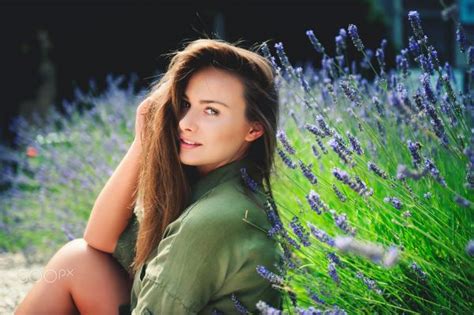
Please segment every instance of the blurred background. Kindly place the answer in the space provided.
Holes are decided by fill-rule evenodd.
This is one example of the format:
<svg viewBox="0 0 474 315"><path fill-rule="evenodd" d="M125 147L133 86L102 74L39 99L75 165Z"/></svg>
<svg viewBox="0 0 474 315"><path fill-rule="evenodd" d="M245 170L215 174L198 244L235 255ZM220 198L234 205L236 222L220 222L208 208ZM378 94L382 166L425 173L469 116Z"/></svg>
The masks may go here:
<svg viewBox="0 0 474 315"><path fill-rule="evenodd" d="M221 38L229 41L244 40L243 45L249 47L253 44L268 40L271 45L281 41L293 63L312 63L319 67L320 57L314 51L305 34L306 29L312 29L332 55L334 51L334 37L341 27L347 28L349 23L356 24L366 47L375 49L383 38L388 39L387 59L389 68L393 66L395 55L407 41L409 30L407 15L409 10L418 10L422 18L423 27L436 45L441 60L447 60L462 74L467 62L460 57L454 34L456 25L450 17L455 16L463 25L471 42L474 28L474 0L437 0L425 1L403 0L317 0L193 1L185 0L163 1L99 0L91 1L67 0L61 1L29 0L0 0L0 37L2 41L0 52L1 72L0 143L14 148L14 136L10 126L13 117L21 115L30 120L33 112L44 115L51 106L60 110L61 101L73 99L75 89L89 90L91 85L96 87L95 94L104 90L106 74L135 76L137 89L149 86L159 72L165 70L169 59L161 55L180 48L184 40L206 37Z"/></svg>

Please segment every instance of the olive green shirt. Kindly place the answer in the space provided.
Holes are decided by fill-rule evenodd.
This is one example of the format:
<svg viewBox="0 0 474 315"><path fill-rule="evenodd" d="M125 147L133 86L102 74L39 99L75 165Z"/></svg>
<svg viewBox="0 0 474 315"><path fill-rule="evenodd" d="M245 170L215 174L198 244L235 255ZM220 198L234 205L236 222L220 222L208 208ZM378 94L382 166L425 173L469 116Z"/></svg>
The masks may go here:
<svg viewBox="0 0 474 315"><path fill-rule="evenodd" d="M271 271L276 272L275 265L280 265L280 252L277 242L265 233L271 228L263 206L265 200L262 194L251 193L257 200L257 204L245 194L240 169L252 163L246 158L226 165L215 170L200 179L193 185L191 203L178 218L167 226L158 247L134 277L129 310L123 313L140 314L218 314L234 314L238 312L231 298L232 293L252 313L257 314L256 303L261 300L277 308L281 308L281 293L272 287L270 282L256 272L257 265L262 265ZM138 221L135 213L126 229L121 235L113 255L127 271L134 257Z"/></svg>

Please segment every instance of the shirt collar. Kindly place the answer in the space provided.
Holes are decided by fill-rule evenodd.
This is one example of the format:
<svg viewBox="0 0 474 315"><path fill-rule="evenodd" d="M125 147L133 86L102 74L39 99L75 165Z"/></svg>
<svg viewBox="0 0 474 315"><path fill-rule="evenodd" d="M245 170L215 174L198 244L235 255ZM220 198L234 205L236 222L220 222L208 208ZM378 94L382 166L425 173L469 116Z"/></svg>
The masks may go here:
<svg viewBox="0 0 474 315"><path fill-rule="evenodd" d="M220 184L236 177L241 176L240 169L244 167L248 167L251 162L248 157L244 157L243 159L231 162L212 171L197 180L197 182L193 185L191 189L192 193L191 199L191 203L194 203L206 193L214 188Z"/></svg>

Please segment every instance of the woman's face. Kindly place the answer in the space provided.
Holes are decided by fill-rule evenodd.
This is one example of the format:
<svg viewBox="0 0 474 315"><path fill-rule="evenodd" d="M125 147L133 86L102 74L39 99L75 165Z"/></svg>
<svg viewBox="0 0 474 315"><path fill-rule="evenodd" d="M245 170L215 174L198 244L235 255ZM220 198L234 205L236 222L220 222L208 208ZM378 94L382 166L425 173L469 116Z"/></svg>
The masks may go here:
<svg viewBox="0 0 474 315"><path fill-rule="evenodd" d="M180 161L186 165L196 166L200 174L204 175L221 166L242 158L251 142L255 140L263 134L263 127L258 122L250 123L245 116L245 110L244 87L238 77L226 71L207 66L193 74L187 84L181 106L182 114L179 124L180 144Z"/></svg>

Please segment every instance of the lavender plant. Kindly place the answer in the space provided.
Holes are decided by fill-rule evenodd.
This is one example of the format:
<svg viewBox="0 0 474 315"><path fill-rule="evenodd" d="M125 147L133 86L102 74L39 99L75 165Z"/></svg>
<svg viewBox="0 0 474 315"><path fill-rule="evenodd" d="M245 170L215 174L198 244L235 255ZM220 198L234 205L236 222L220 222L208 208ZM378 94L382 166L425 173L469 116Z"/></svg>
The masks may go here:
<svg viewBox="0 0 474 315"><path fill-rule="evenodd" d="M280 64L275 61L268 46L263 48L277 70L279 90L283 108L279 141L273 207L267 208L273 212L277 209L281 217L269 234L279 240L285 265L280 276L283 282L274 285L286 295L283 313L316 314L333 312L334 305L342 313L468 313L472 307L474 264L472 259L473 217L473 98L472 81L465 92L455 81L448 63L441 64L435 46L424 32L419 12L412 11L407 15L414 32L406 48L396 57L396 69L388 69L385 57L386 39L375 51L376 66L372 62L372 51L365 47L356 26L352 24L336 36L336 56L332 58L311 29L306 32L310 44L322 58L321 69L293 67L280 42L274 45ZM474 50L459 26L456 35L471 71ZM355 49L363 55L358 68L347 60L347 37L351 38ZM265 314L276 314L274 307L261 302L258 308ZM373 70L375 77L370 82L356 68Z"/></svg>
<svg viewBox="0 0 474 315"><path fill-rule="evenodd" d="M322 58L321 67L293 67L281 42L275 45L275 57L267 45L262 45L262 52L270 61L276 70L282 108L272 198L266 191L266 211L272 227L267 233L279 241L282 251L283 266L277 266L281 274L269 273L268 266L258 266L255 271L283 293L284 309L260 301L255 307L263 314L442 313L468 313L472 308L474 265L473 197L474 179L473 91L472 84L474 49L459 25L455 35L469 65L467 90L463 91L454 78L449 64L441 64L433 44L424 32L419 14L413 11L408 16L413 32L406 47L396 56L396 69L387 68L385 39L374 52L365 46L355 24L340 30L335 39L336 55L332 58L311 29L306 32L311 46ZM1 250L45 251L51 253L67 239L81 236L94 199L132 140L134 105L142 97L129 86L125 91L118 88L121 80L108 77L109 91L98 98L77 92L76 102L91 104L91 109L79 114L73 104L64 102L67 119L53 110L45 122L32 127L20 118L12 127L18 134L17 143L24 151L13 151L3 147L0 157L7 164L2 169L1 183L9 183L11 188L2 193L0 243ZM347 59L351 41L362 57L359 63ZM243 168L242 175L254 191L261 189ZM232 296L238 312L247 313L249 308ZM372 70L375 77L369 81L358 69ZM10 162L15 162L17 168L8 167ZM374 54L377 65L371 63Z"/></svg>
<svg viewBox="0 0 474 315"><path fill-rule="evenodd" d="M87 94L79 90L75 90L75 99L71 102L64 100L63 105L64 114L52 109L44 119L36 113L34 123L28 123L24 117L18 116L10 127L16 134L15 144L19 149L0 146L1 172L0 181L6 188L0 194L1 225L0 234L0 251L23 251L30 262L43 261L52 255L65 241L82 236L89 215L98 194L133 140L133 136L130 132L133 128L134 106L141 96L133 89L134 76L130 82L124 82L125 77L107 76L107 92L99 96L94 96L94 81ZM78 103L85 108L82 113L78 111ZM129 87L123 88L118 86L127 83Z"/></svg>

